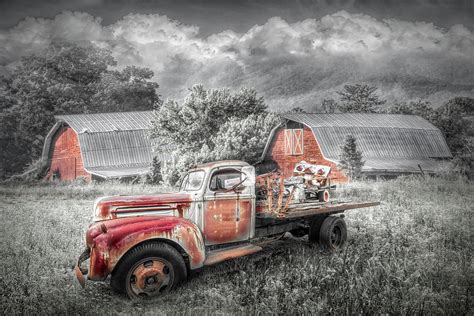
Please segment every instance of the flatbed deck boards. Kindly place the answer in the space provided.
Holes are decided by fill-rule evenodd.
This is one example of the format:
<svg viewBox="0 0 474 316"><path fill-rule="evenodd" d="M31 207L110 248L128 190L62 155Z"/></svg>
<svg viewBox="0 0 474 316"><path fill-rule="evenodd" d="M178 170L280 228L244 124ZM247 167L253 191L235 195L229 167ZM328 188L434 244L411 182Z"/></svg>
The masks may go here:
<svg viewBox="0 0 474 316"><path fill-rule="evenodd" d="M344 212L342 211L353 209L371 207L380 205L380 202L364 202L360 203L352 202L340 202L335 201L331 202L315 202L297 203L289 205L285 212L277 213L258 213L256 218L265 219L279 219L283 220L304 218L323 214L330 214Z"/></svg>

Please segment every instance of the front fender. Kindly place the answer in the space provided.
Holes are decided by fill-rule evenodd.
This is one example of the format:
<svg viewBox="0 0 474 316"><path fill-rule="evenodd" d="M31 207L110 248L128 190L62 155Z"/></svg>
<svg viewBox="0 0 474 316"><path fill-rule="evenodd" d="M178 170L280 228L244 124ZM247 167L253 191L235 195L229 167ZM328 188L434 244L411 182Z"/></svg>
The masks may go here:
<svg viewBox="0 0 474 316"><path fill-rule="evenodd" d="M160 239L167 240L179 245L189 257L190 270L202 267L205 259L205 248L202 235L198 227L192 222L186 219L172 216L144 216L139 217L115 219L94 224L88 230L93 234L88 239L88 243L91 248L90 266L88 278L92 280L104 280L113 270L121 258L131 249L138 244L148 240ZM98 229L101 233L97 234Z"/></svg>

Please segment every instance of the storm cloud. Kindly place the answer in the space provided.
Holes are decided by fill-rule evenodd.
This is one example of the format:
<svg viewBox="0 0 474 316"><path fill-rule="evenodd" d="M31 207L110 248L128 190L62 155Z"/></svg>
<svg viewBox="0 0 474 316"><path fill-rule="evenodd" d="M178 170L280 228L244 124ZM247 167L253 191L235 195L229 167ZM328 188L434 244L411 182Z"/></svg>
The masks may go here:
<svg viewBox="0 0 474 316"><path fill-rule="evenodd" d="M238 88L242 86L255 87L266 99L268 104L276 110L298 106L309 109L326 98L336 97L334 93L345 84L366 83L377 85L381 94L391 102L424 98L438 105L456 95L474 96L474 33L464 25L454 25L448 28L442 28L430 23L405 21L396 19L377 19L368 15L340 11L320 18L307 19L291 23L280 17L274 17L243 32L228 30L207 36L201 35L198 25L186 25L160 14L130 14L109 25L104 25L102 19L86 13L65 11L52 18L26 18L10 29L0 32L0 73L7 75L20 61L20 57L41 51L53 42L93 43L110 49L117 60L119 69L128 65L136 65L151 68L155 74L154 78L160 85L160 93L166 98L183 98L192 84L202 83L209 87L223 87Z"/></svg>

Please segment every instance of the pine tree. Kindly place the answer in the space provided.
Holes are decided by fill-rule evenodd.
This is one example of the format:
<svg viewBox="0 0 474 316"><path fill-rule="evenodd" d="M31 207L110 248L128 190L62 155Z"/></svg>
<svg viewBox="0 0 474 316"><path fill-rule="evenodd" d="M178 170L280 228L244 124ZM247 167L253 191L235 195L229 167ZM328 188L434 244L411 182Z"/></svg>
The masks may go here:
<svg viewBox="0 0 474 316"><path fill-rule="evenodd" d="M386 103L386 100L381 99L376 93L377 87L364 84L357 84L353 85L345 85L343 90L338 92L340 98L340 102L338 105L339 110L344 113L376 113L380 111L380 107Z"/></svg>
<svg viewBox="0 0 474 316"><path fill-rule="evenodd" d="M157 156L155 156L152 161L152 165L150 174L147 175L146 179L147 183L158 184L163 181L162 170L161 165L162 167L162 162L159 160Z"/></svg>
<svg viewBox="0 0 474 316"><path fill-rule="evenodd" d="M362 159L362 152L357 149L356 138L352 135L348 135L346 138L341 150L340 160L338 166L348 176L350 180L358 178L360 176L361 170L365 162Z"/></svg>

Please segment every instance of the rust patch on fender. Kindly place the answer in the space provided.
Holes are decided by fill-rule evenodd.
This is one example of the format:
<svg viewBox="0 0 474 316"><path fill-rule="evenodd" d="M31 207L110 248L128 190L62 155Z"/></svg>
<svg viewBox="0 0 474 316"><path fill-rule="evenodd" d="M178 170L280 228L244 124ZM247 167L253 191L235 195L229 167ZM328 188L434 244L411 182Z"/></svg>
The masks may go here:
<svg viewBox="0 0 474 316"><path fill-rule="evenodd" d="M122 256L128 251L136 245L146 240L159 239L164 239L172 241L180 245L189 257L190 268L194 269L202 267L205 257L204 243L200 232L197 227L193 223L186 219L169 216L158 217L148 216L117 219L98 223L91 226L88 232L89 239L93 236L97 236L87 244L91 247L90 271L89 278L96 280L103 280L111 273ZM100 225L105 225L107 229L107 233L96 235Z"/></svg>

